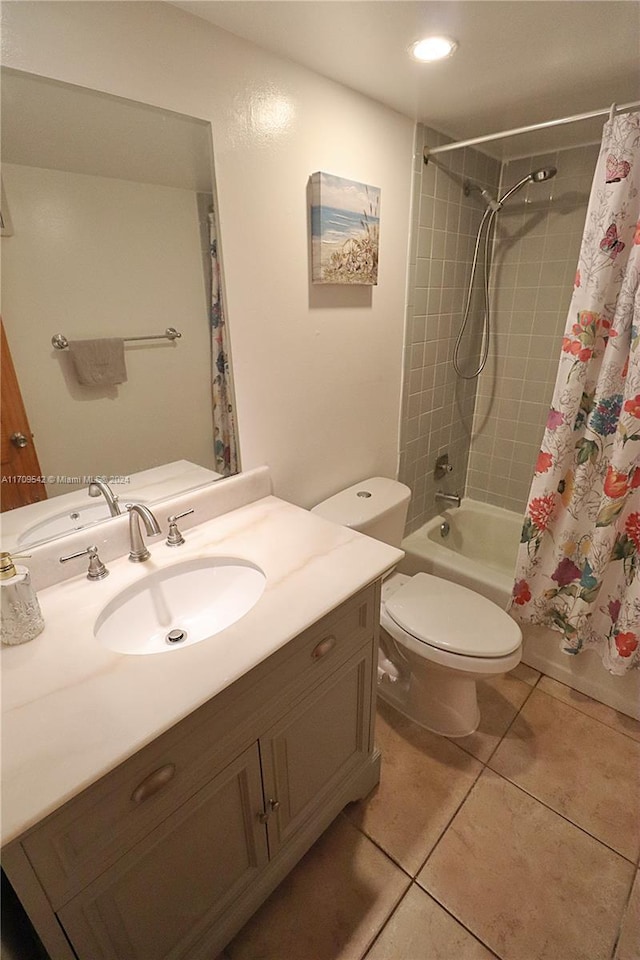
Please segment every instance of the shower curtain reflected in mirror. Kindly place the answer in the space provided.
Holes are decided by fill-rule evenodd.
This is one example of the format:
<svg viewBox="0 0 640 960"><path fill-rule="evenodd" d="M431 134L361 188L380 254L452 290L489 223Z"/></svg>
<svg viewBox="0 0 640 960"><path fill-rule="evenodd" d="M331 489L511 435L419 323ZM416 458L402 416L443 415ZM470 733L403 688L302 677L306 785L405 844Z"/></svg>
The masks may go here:
<svg viewBox="0 0 640 960"><path fill-rule="evenodd" d="M214 452L217 472L225 476L235 474L239 469L238 455L236 443L234 397L230 365L230 346L224 307L215 213L212 209L208 214L210 236L211 280L210 316L212 344L212 394L214 441Z"/></svg>
<svg viewBox="0 0 640 960"><path fill-rule="evenodd" d="M551 626L563 635L561 646L568 655L589 648L597 648L608 671L620 675L640 663L640 113L617 116L605 124L602 145L595 172L553 400L527 506L518 559L511 612L520 619Z"/></svg>

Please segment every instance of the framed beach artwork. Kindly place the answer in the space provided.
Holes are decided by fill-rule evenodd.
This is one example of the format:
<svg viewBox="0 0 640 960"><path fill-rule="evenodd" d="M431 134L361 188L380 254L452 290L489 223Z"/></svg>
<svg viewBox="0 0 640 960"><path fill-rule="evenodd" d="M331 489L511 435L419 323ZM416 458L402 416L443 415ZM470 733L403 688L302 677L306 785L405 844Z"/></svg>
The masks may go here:
<svg viewBox="0 0 640 960"><path fill-rule="evenodd" d="M312 283L376 285L378 273L379 219L380 189L375 187L322 172L316 172L311 179Z"/></svg>

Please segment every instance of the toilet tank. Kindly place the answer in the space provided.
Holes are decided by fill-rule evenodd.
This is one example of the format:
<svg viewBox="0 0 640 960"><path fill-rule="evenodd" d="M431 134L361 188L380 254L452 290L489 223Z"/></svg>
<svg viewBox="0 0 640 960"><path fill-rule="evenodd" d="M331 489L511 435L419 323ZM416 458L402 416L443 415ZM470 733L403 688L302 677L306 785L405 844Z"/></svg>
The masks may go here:
<svg viewBox="0 0 640 960"><path fill-rule="evenodd" d="M399 548L404 532L408 507L411 495L410 488L397 481L381 477L366 479L342 491L312 508L311 512L333 522L338 523Z"/></svg>

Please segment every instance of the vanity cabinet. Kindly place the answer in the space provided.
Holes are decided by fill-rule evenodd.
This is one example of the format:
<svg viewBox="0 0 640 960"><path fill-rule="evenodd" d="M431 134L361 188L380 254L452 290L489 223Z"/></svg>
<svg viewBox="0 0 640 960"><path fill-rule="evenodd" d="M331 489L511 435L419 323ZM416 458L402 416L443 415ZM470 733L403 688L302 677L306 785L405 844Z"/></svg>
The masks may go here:
<svg viewBox="0 0 640 960"><path fill-rule="evenodd" d="M3 852L3 865L53 960L210 960L234 935L348 802L366 795L379 779L379 757L373 743L379 592L377 583L356 595L188 717L22 836Z"/></svg>
<svg viewBox="0 0 640 960"><path fill-rule="evenodd" d="M128 852L84 891L59 911L58 916L79 957L142 958L149 959L192 955L208 928L239 895L268 859L266 833L257 816L263 805L258 748L254 744L159 826L149 837Z"/></svg>

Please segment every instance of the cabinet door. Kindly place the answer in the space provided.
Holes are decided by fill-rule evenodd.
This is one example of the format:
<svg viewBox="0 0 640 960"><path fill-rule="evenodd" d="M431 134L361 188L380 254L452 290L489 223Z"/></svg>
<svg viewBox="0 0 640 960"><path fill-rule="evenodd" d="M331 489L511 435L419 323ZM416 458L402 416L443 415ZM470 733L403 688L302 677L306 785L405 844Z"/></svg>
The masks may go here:
<svg viewBox="0 0 640 960"><path fill-rule="evenodd" d="M317 807L326 802L338 784L366 759L370 751L370 738L373 644L363 648L300 702L259 740L268 824L269 853L272 858L281 846L310 818Z"/></svg>
<svg viewBox="0 0 640 960"><path fill-rule="evenodd" d="M267 860L266 830L258 821L263 805L258 746L254 744L122 858L59 911L59 918L80 960L184 960L191 956L194 944L203 944L216 919L250 882Z"/></svg>

